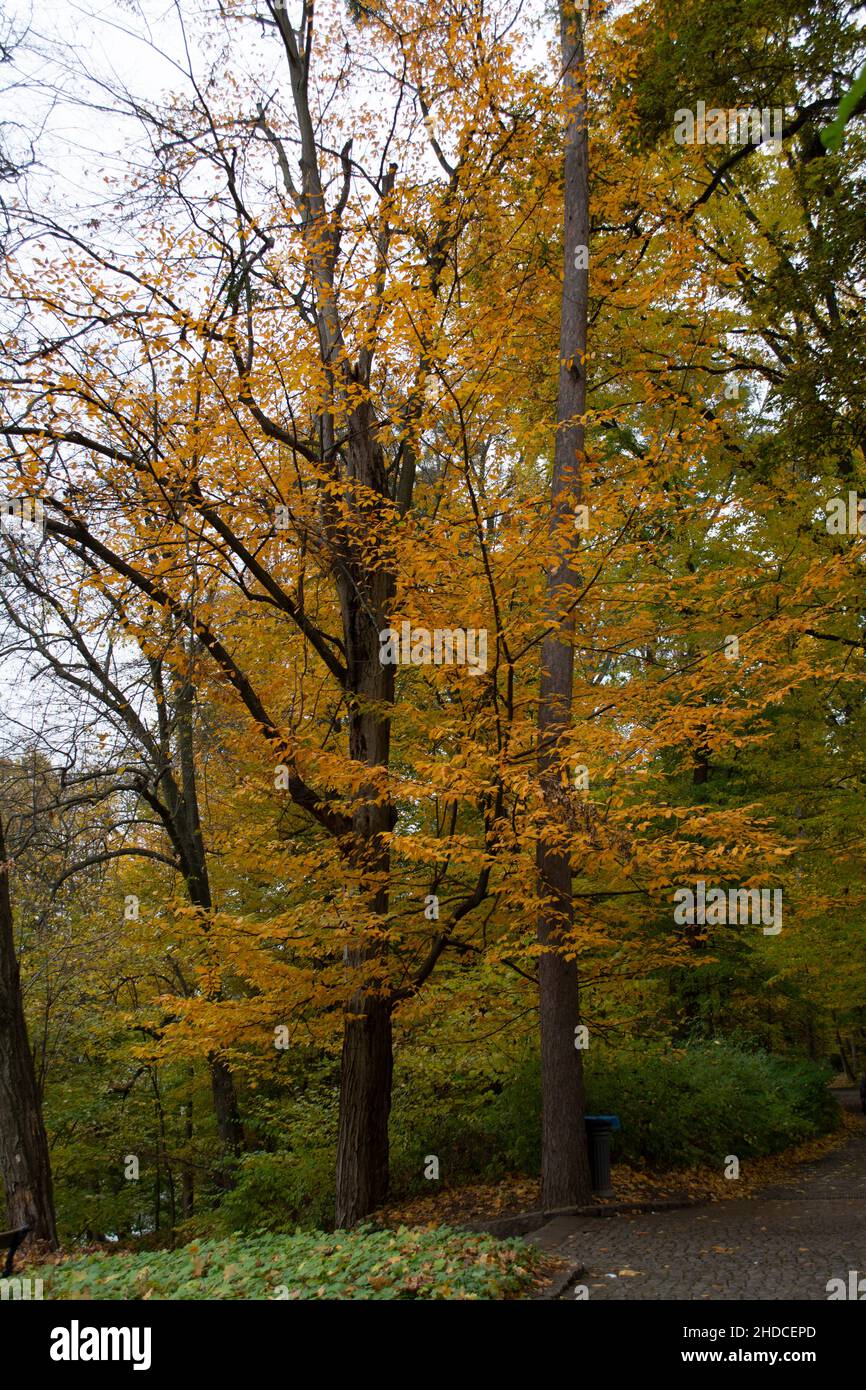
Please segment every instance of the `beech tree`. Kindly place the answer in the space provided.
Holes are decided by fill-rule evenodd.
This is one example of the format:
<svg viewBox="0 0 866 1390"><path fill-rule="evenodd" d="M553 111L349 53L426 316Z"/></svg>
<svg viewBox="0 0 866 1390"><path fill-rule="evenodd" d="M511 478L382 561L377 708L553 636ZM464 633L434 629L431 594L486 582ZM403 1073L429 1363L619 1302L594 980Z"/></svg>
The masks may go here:
<svg viewBox="0 0 866 1390"><path fill-rule="evenodd" d="M242 668L192 595L190 572L163 560L143 535L142 559L131 562L87 518L80 481L69 464L67 498L53 490L49 535L112 573L188 632L217 664L285 768L290 798L332 837L357 889L348 965L357 983L346 1002L337 1206L339 1224L352 1224L382 1201L387 1189L387 1125L391 1092L392 1014L396 1002L426 981L456 925L484 899L490 872L484 864L428 949L414 980L397 988L387 981L390 848L396 813L388 775L395 668L380 659L380 632L388 627L396 580L394 533L411 510L433 379L452 391L443 331L465 271L461 239L528 136L528 120L518 100L505 109L489 82L489 52L496 42L496 23L471 10L440 21L411 6L383 15L361 8L345 34L347 48L327 47L345 84L369 42L394 59L394 105L386 120L365 112L364 165L346 139L337 154L313 117L314 25L312 6L303 5L298 27L280 5L268 6L268 34L282 52L291 99L290 118L259 97L255 114L239 119L216 112L200 88L188 107L164 113L139 105L134 110L160 138L160 187L179 180L181 208L208 221L203 244L220 265L203 305L185 307L152 267L117 261L59 225L50 230L70 251L97 301L143 292L153 318L145 335L138 308L120 310L124 334L161 380L158 341L171 344L189 370L181 398L192 410L183 457L164 458L163 440L179 433L176 415L166 431L93 388L92 370L110 370L96 317L84 375L61 375L51 396L67 419L35 425L20 416L6 431L14 447L50 440L60 448L81 448L110 468L112 484L131 510L128 525L167 507L169 555L192 519L229 581L296 627L344 706L347 764L341 788L314 786L299 768L296 737L269 711L252 671ZM272 456L259 481L271 497L248 532L230 516L202 475L199 439L228 405L231 434ZM253 213L242 175L265 152L276 160L284 190L268 208ZM290 544L296 548L299 587L294 593L261 555L279 520L287 519ZM192 203L184 181L199 165L222 182L221 196ZM280 331L290 336L295 359L287 358L261 306L265 285L279 303ZM311 604L301 586L309 555L322 570L321 597ZM48 354L58 362L80 340L73 329ZM443 83L452 105L437 135L432 103L443 103ZM283 490L301 467L305 475L295 498ZM230 462L222 482L242 497ZM431 181L419 131L439 173ZM495 793L484 813L492 823L499 813ZM295 169L285 122L299 150ZM356 239L350 260L341 260L348 239ZM382 325L394 316L386 351ZM444 49L427 48L434 34Z"/></svg>

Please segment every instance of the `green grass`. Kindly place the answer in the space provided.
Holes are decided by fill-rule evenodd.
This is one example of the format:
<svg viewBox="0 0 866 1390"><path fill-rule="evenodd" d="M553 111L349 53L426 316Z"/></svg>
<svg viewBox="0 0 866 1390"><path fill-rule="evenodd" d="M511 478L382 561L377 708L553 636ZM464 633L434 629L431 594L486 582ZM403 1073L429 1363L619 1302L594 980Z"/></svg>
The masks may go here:
<svg viewBox="0 0 866 1390"><path fill-rule="evenodd" d="M373 1230L366 1227L328 1235L318 1232L289 1235L269 1234L192 1243L178 1250L141 1253L104 1253L70 1260L32 1272L43 1279L47 1299L142 1300L329 1299L499 1299L516 1297L529 1289L541 1258L533 1248L516 1241L497 1241L490 1237L459 1232L444 1226L430 1229Z"/></svg>

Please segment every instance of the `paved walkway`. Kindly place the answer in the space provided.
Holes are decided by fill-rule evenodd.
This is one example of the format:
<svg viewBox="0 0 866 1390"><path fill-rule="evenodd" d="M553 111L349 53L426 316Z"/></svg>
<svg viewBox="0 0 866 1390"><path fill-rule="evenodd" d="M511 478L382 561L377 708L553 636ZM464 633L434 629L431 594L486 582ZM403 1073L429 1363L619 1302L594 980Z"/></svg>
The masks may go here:
<svg viewBox="0 0 866 1390"><path fill-rule="evenodd" d="M861 1121L861 1129L842 1150L804 1167L793 1186L764 1189L754 1197L681 1210L603 1218L559 1218L534 1234L532 1241L587 1268L580 1282L588 1286L590 1300L792 1299L827 1300L827 1280L839 1276L847 1282L851 1269L866 1275L866 1121ZM859 1110L859 1099L854 1091L838 1093L846 1108ZM573 1289L563 1297L575 1298Z"/></svg>

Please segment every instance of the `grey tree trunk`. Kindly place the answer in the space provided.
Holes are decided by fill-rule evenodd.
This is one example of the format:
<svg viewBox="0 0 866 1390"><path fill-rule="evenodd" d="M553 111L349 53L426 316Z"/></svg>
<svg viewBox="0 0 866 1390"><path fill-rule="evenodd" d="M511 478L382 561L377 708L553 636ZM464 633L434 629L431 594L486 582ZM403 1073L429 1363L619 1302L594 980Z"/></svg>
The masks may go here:
<svg viewBox="0 0 866 1390"><path fill-rule="evenodd" d="M557 842L557 820L562 834L562 760L559 740L570 725L572 709L575 619L572 602L577 583L575 568L578 539L576 508L581 504L586 392L585 352L587 343L589 214L588 151L585 103L581 94L584 75L583 18L573 0L559 0L564 93L569 106L564 159L564 258L556 435L551 492L549 533L555 558L547 580L547 618L554 627L542 644L539 707L538 768L547 811L547 828L539 842L536 861L539 891L543 900L537 924L538 941L544 948L539 961L539 997L542 1109L542 1203L549 1207L579 1204L590 1200L591 1186L584 1122L584 1091L581 1052L575 1046L575 1031L580 1019L578 967L562 953L563 940L573 925L572 877L567 848Z"/></svg>
<svg viewBox="0 0 866 1390"><path fill-rule="evenodd" d="M209 915L213 905L201 823L195 757L193 704L195 692L191 682L183 679L174 694L175 730L181 780L181 791L179 796L173 779L166 798L173 812L176 840L183 865L190 903ZM222 1150L222 1159L214 1176L218 1187L228 1191L235 1185L235 1162L243 1151L243 1130L232 1071L227 1061L217 1053L208 1053L208 1063L216 1127Z"/></svg>

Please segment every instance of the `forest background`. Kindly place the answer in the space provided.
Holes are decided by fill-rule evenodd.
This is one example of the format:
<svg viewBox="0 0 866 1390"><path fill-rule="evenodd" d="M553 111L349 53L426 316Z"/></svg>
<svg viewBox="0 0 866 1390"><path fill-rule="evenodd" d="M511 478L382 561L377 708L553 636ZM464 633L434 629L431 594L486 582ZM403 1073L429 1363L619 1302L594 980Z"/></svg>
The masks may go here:
<svg viewBox="0 0 866 1390"><path fill-rule="evenodd" d="M621 1155L655 1170L774 1152L833 1125L824 1085L833 1065L850 1077L864 1068L864 548L856 502L864 485L864 97L855 97L836 138L821 139L866 62L861 4L789 0L563 5L560 17L540 4L331 0L317 7L223 0L160 12L130 2L73 27L9 10L3 25L3 523L0 598L3 655L2 880L3 1175L11 1202L22 1115L35 1173L26 1211L45 1239L165 1243L224 1231L355 1225L390 1198L545 1168L548 1191L586 1192L585 1152L559 1159L550 1094L577 1134L580 1107L622 1115ZM779 933L719 915L677 920L676 895L699 886L782 894ZM780 111L782 142L677 141L677 112ZM423 633L486 634L484 662L431 662ZM551 650L574 658L568 700L551 705L541 677ZM570 201L568 153L589 147L587 197ZM382 662L382 632L414 633L414 661ZM563 357L563 324L583 304L587 350ZM575 469L564 481L554 462L565 438ZM567 908L554 890L551 864L567 874ZM586 395L563 411L563 379Z"/></svg>

